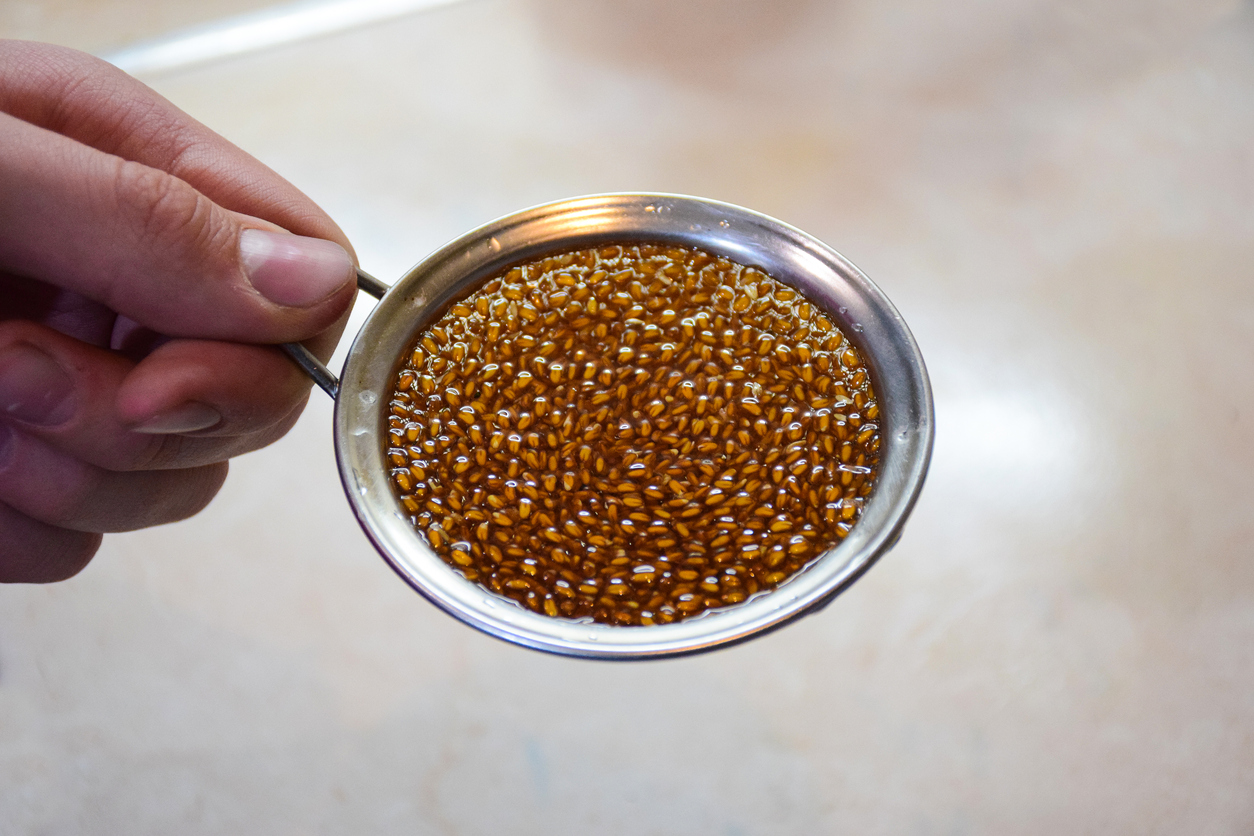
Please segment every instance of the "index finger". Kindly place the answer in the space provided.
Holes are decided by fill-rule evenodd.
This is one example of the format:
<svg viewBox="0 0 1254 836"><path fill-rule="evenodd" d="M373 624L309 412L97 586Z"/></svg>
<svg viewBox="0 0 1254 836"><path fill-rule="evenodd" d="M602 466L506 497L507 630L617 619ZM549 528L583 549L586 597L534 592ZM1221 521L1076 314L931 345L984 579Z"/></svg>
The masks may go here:
<svg viewBox="0 0 1254 836"><path fill-rule="evenodd" d="M29 42L0 40L0 110L34 125L42 127L109 154L172 174L226 209L268 221L296 234L335 241L353 255L352 247L339 227L307 196L262 163L188 115L141 82L96 57L66 48Z"/></svg>
<svg viewBox="0 0 1254 836"><path fill-rule="evenodd" d="M110 309L163 334L263 343L305 340L333 326L346 311L354 296L355 276L348 252L332 241L288 234L265 222L228 211L185 182L165 172L107 154L5 114L0 116L0 240L0 269L50 282L98 301Z"/></svg>

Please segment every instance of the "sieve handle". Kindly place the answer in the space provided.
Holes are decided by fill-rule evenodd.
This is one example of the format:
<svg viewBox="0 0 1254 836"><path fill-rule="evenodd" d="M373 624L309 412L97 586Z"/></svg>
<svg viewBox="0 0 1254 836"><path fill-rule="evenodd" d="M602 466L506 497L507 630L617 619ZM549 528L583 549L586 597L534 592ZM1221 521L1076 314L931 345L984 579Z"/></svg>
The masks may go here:
<svg viewBox="0 0 1254 836"><path fill-rule="evenodd" d="M296 364L310 376L313 381L333 399L338 395L339 379L311 352L301 343L285 343L280 346ZM390 287L359 268L356 268L357 283L358 289L367 293L377 299L381 299Z"/></svg>

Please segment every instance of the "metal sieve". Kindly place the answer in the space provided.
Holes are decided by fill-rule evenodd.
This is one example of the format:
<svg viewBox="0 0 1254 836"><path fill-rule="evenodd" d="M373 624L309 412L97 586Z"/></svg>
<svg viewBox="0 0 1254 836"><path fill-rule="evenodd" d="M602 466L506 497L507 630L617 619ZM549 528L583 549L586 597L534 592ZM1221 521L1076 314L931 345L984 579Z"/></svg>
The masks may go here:
<svg viewBox="0 0 1254 836"><path fill-rule="evenodd" d="M563 655L607 659L643 659L690 654L745 640L824 607L896 543L926 477L934 435L933 402L924 362L907 325L883 293L850 262L815 238L772 218L726 203L679 195L626 193L574 198L526 209L482 226L449 243L410 270L392 288L359 272L359 287L380 299L353 342L339 380L299 345L285 348L335 401L334 438L341 479L354 512L365 533L391 567L418 592L444 611L486 633L527 647ZM513 264L558 252L626 242L661 242L702 249L760 269L797 289L822 308L858 348L871 372L881 411L880 471L875 489L850 534L776 589L732 606L672 624L652 626L610 626L538 615L464 578L439 558L415 528L391 487L385 449L389 394L402 361L417 338L456 300Z"/></svg>

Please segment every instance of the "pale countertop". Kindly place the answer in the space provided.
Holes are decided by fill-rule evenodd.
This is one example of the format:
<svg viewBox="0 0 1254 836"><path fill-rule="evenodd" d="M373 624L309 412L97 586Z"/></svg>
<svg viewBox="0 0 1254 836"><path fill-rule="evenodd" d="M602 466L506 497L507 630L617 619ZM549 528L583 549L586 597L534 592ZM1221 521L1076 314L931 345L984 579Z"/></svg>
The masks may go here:
<svg viewBox="0 0 1254 836"><path fill-rule="evenodd" d="M696 194L748 206L794 224L837 247L885 289L915 333L933 376L938 428L931 476L901 544L823 613L744 645L691 659L635 664L590 663L546 656L485 637L435 610L399 581L358 530L335 474L328 399L320 394L286 440L235 462L225 489L205 513L186 523L111 538L83 574L57 586L0 588L0 834L537 834L775 836L830 834L1254 833L1254 74L1254 6L1237 2L933 2L468 0L377 25L145 79L161 93L277 170L323 205L353 239L365 268L390 282L434 247L495 216L550 199L603 191L653 190ZM0 10L0 32L104 52L258 3L14 2Z"/></svg>

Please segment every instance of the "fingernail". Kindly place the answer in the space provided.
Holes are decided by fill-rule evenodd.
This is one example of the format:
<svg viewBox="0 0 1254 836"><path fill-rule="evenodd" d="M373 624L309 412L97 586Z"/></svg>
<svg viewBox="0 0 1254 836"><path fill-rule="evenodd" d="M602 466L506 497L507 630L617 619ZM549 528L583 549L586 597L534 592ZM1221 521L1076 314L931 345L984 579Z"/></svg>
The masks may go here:
<svg viewBox="0 0 1254 836"><path fill-rule="evenodd" d="M15 344L0 354L0 410L9 418L41 426L53 426L63 423L74 414L76 406L73 382L52 357L29 345Z"/></svg>
<svg viewBox="0 0 1254 836"><path fill-rule="evenodd" d="M344 287L353 278L353 265L346 251L336 243L321 239L247 228L240 235L240 254L245 273L254 287L271 302L288 307L309 307L327 298Z"/></svg>
<svg viewBox="0 0 1254 836"><path fill-rule="evenodd" d="M203 403L192 402L158 415L131 429L135 432L149 434L185 434L209 428L221 422L221 415L217 410Z"/></svg>

